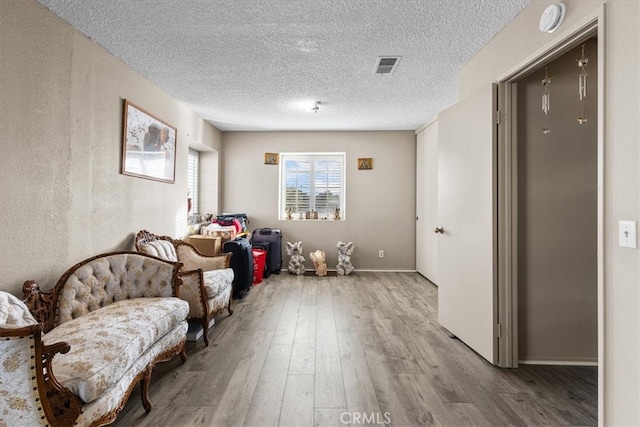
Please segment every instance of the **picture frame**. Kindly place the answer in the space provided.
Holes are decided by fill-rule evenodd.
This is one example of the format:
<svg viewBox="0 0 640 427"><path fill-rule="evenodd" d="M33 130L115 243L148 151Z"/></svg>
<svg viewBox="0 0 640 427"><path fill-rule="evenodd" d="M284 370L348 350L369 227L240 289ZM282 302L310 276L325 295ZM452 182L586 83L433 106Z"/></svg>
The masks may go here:
<svg viewBox="0 0 640 427"><path fill-rule="evenodd" d="M175 183L175 174L177 135L177 129L135 104L125 99L124 107L121 174L168 183Z"/></svg>
<svg viewBox="0 0 640 427"><path fill-rule="evenodd" d="M279 154L277 153L265 153L264 156L264 164L267 165L278 165L279 163Z"/></svg>
<svg viewBox="0 0 640 427"><path fill-rule="evenodd" d="M371 158L358 158L357 161L357 166L358 170L369 170L373 169L373 159Z"/></svg>

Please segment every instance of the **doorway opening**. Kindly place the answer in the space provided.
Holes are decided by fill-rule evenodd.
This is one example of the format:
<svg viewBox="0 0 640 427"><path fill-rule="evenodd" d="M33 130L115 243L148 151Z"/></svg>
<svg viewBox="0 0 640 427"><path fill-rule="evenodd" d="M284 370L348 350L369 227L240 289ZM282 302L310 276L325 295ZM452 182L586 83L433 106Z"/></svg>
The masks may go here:
<svg viewBox="0 0 640 427"><path fill-rule="evenodd" d="M498 132L498 318L502 333L499 343L499 367L516 367L521 363L588 365L603 366L604 346L604 129L604 36L603 25L604 7L566 33L564 39L536 54L500 79L499 110L505 114ZM603 397L604 371L598 369L598 420L603 420ZM584 67L587 72L587 95L580 100L579 86ZM589 61L581 69L577 60L583 59L582 44ZM521 119L527 110L535 111L536 118ZM570 84L568 95L562 95L562 85ZM577 130L575 134L562 135L569 128ZM574 278L583 283L574 288ZM585 333L589 336L563 338ZM543 84L550 77L551 83Z"/></svg>
<svg viewBox="0 0 640 427"><path fill-rule="evenodd" d="M597 365L597 85L597 38L591 37L559 57L543 65L515 82L517 117L517 261L518 363L540 364Z"/></svg>

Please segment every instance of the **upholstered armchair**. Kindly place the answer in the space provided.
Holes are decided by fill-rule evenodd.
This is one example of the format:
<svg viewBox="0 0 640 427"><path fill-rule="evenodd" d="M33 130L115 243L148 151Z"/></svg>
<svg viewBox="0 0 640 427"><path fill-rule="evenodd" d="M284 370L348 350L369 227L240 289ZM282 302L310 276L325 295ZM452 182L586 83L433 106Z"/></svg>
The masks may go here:
<svg viewBox="0 0 640 427"><path fill-rule="evenodd" d="M22 425L37 426L58 425L50 400L66 401L76 403L69 406L69 414L61 414L63 419L74 419L80 411L80 403L61 387L52 374L45 374L50 370L51 360L56 353L67 353L70 347L65 343L57 343L47 347L41 342L42 328L21 301L9 293L0 292L0 383L2 387L0 394L0 425Z"/></svg>
<svg viewBox="0 0 640 427"><path fill-rule="evenodd" d="M135 243L136 250L174 262L180 262L184 265L178 274L183 283L180 289L180 298L189 302L190 307L189 320L197 321L202 324L204 341L205 345L209 346L208 331L210 320L227 308L229 315L233 314L232 303L232 292L233 270L229 268L231 254L208 256L202 254L193 246L181 240L175 240L168 236L162 236L156 235L146 230L142 230L136 234Z"/></svg>

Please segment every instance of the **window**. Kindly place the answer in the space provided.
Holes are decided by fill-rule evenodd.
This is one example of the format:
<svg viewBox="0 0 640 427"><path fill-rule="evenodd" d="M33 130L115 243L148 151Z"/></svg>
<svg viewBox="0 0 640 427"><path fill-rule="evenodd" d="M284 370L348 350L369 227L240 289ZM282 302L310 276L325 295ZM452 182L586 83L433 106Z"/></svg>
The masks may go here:
<svg viewBox="0 0 640 427"><path fill-rule="evenodd" d="M188 213L189 217L199 214L199 206L198 204L199 200L198 196L199 192L199 171L200 155L198 151L189 148L188 159L187 186L188 193L187 197L191 199L191 207Z"/></svg>
<svg viewBox="0 0 640 427"><path fill-rule="evenodd" d="M322 219L333 220L336 209L340 209L340 219L345 219L345 153L280 153L280 219L287 219L287 212L291 213L291 219Z"/></svg>

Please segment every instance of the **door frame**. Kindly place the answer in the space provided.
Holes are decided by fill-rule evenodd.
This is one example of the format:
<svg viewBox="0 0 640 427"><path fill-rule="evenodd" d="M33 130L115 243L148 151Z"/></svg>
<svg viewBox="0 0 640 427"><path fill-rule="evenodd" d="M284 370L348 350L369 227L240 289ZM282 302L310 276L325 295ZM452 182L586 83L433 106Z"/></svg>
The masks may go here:
<svg viewBox="0 0 640 427"><path fill-rule="evenodd" d="M597 86L598 94L597 117L597 273L598 349L598 417L600 426L604 423L604 339L604 313L605 229L605 191L604 187L605 125L604 115L605 94L605 3L592 13L565 31L559 39L553 41L533 54L499 78L498 105L500 116L498 130L497 187L498 235L497 239L498 277L498 320L502 333L498 345L498 365L502 367L514 368L518 367L518 289L517 275L518 239L517 230L518 224L517 195L517 148L516 81L543 64L560 56L590 37L597 36L598 56L598 73Z"/></svg>

